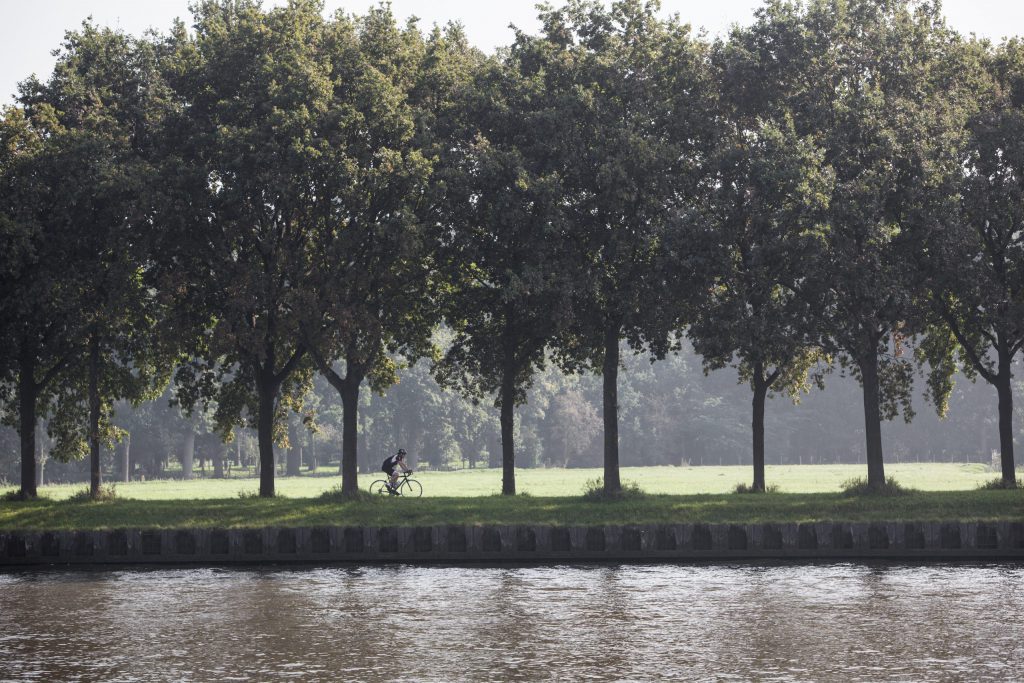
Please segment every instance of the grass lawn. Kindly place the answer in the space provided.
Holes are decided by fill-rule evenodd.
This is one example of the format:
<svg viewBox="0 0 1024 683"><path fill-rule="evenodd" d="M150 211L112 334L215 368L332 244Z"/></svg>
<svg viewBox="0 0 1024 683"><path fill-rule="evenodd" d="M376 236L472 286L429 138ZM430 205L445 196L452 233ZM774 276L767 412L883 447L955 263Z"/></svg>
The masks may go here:
<svg viewBox="0 0 1024 683"><path fill-rule="evenodd" d="M731 493L739 483L749 483L752 476L750 466L704 466L700 467L625 467L620 471L623 482L635 482L645 493L683 495ZM141 500L204 499L237 498L239 494L258 491L258 478L234 479L162 480L116 484L117 497ZM924 491L975 490L980 484L999 476L981 464L917 463L886 465L886 473L905 486ZM766 467L766 479L783 493L837 492L845 480L867 476L864 465L787 465ZM423 483L425 497L478 497L500 493L501 469L476 469L447 472L421 471L414 476ZM519 469L516 474L518 492L540 497L574 496L582 493L588 481L600 477L603 471L596 469ZM276 488L279 495L290 498L314 498L340 484L340 476L322 469L313 475L276 478ZM55 500L65 499L85 488L85 484L41 487L39 495ZM382 477L382 473L360 474L360 487L365 491L372 481Z"/></svg>
<svg viewBox="0 0 1024 683"><path fill-rule="evenodd" d="M520 470L517 474L520 491L530 494L511 498L494 495L500 486L500 471L418 472L425 489L424 498L338 502L317 497L339 483L338 477L310 476L278 479L279 498L264 500L238 497L238 493L255 491L256 480L213 480L138 482L119 486L117 500L79 503L65 499L83 486L46 487L36 502L0 502L0 530L78 530L120 528L222 528L335 525L536 524L583 525L661 523L738 523L840 521L1024 520L1024 491L978 491L976 486L995 477L982 466L946 464L887 465L887 472L918 491L899 497L847 497L837 492L842 481L863 474L862 466L796 466L768 468L768 482L780 484L781 493L750 495L727 493L738 483L748 481L749 467L623 468L623 480L635 482L650 495L612 502L586 502L580 496L586 481L600 475L600 470ZM365 474L360 480L363 489L376 477Z"/></svg>

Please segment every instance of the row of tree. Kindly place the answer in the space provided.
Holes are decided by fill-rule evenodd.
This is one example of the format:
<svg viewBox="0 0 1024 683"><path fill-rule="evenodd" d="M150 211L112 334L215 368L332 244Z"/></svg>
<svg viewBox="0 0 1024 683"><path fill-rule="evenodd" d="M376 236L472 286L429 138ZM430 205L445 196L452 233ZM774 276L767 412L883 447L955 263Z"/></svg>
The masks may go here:
<svg viewBox="0 0 1024 683"><path fill-rule="evenodd" d="M687 350L652 365L645 357L625 353L619 379L620 439L624 467L653 466L748 465L751 461L749 381L739 382L734 368L703 374L701 357ZM398 370L399 382L381 396L361 387L358 418L360 480L400 446L410 453L414 467L438 470L480 467L501 468L499 413L487 402L477 402L439 386L431 374L431 362L427 359ZM100 449L104 481L175 478L258 476L258 444L255 430L235 427L231 443L223 444L208 416L198 412L190 416L171 404L173 385L158 398L133 407L122 402L114 406L113 425L122 432L121 441ZM535 379L516 415L516 468L600 467L602 462L601 378L590 373L567 375L551 363ZM829 376L827 390L801 395L798 405L786 400L767 401L765 431L766 465L864 464L864 435L859 384L854 378L836 373ZM944 418L924 410L909 424L901 420L882 425L887 462L971 462L999 472L996 396L985 381L965 381L959 377ZM340 396L319 376L303 399L303 411L288 415L287 440L274 443L277 475L334 476L340 471L340 446L344 420ZM53 445L42 419L35 439L38 483L89 482L89 462L78 460L64 462L50 457ZM0 487L19 478L18 436L15 430L0 426ZM1023 404L1017 401L1014 412L1015 440L1020 441ZM1015 365L1014 392L1021 391L1019 358Z"/></svg>
<svg viewBox="0 0 1024 683"><path fill-rule="evenodd" d="M191 33L179 22L169 33L138 39L89 25L68 36L49 81L28 80L0 122L0 330L6 415L20 429L23 495L35 495L35 426L43 413L62 458L90 451L93 492L100 490L99 444L114 436L112 404L158 395L173 374L176 402L208 410L223 440L241 423L257 427L263 496L274 494L274 448L318 372L336 390L343 407L342 490L355 492L359 387L382 391L396 380L395 358L433 357L438 380L474 398L497 397L505 494L515 493L515 408L545 365L601 375L605 491L619 491L618 377L623 347L656 360L679 349L685 332L709 369L735 364L752 387L754 488L764 490L764 405L770 392L797 392L835 363L850 370L862 384L869 484L885 485L880 423L901 413L909 420L913 363L927 364L931 401L944 413L956 368L981 376L998 390L1002 481L1014 486L1011 363L1022 345L1021 200L1024 46L966 40L946 26L937 3L890 0L767 2L752 23L713 43L659 14L657 2L577 0L541 11L542 30L489 57L470 47L457 24L424 35L412 22L401 27L387 8L325 18L321 2L298 0L268 11L248 0L198 3ZM433 332L442 322L452 337L442 356L432 351Z"/></svg>

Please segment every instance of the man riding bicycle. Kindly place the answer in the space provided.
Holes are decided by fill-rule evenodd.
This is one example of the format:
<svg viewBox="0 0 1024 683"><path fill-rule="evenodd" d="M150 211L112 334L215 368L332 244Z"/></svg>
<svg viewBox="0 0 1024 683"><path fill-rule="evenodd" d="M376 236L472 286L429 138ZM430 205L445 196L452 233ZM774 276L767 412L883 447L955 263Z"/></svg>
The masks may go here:
<svg viewBox="0 0 1024 683"><path fill-rule="evenodd" d="M395 455L390 456L383 461L381 470L388 474L389 482L387 486L389 493L393 495L400 495L397 490L397 483L400 475L399 468L406 473L411 473L412 469L408 468L405 463L406 453L404 449L400 448Z"/></svg>

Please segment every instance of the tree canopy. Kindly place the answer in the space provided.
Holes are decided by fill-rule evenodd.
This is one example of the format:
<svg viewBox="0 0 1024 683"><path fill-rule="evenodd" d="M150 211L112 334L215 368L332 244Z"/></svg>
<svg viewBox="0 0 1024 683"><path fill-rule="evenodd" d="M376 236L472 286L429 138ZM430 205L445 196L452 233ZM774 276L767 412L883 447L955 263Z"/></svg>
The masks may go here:
<svg viewBox="0 0 1024 683"><path fill-rule="evenodd" d="M325 14L322 1L302 0L266 8L255 0L206 0L193 6L193 24L136 37L88 24L66 36L49 79L28 78L0 117L0 399L5 423L18 428L22 495L36 495L38 444L46 440L55 458L91 457L93 496L100 492L100 449L117 435L114 409L166 392L172 374L175 409L204 414L173 437L186 444L217 437L216 460L223 467L224 444L255 427L262 496L275 495L275 448L318 444L317 429L341 436L343 492L357 491L357 433L390 447L434 433L448 454L465 447L503 467L503 493L515 493L515 464L592 462L599 433L606 495L620 494L620 426L632 447L677 452L642 458L682 462L700 439L678 426L680 410L707 415L698 390L666 388L664 366L693 382L690 344L707 372L733 365L753 391L751 429L730 426L722 442L751 444L754 490L765 490L765 399L773 393L797 393L835 367L860 381L869 487L885 486L881 421L913 416L914 373L927 374L930 399L942 414L959 369L996 387L1002 482L1016 486L1013 444L1013 362L1024 343L1022 284L1024 50L1016 38L997 46L961 36L947 26L937 2L911 0L767 1L750 24L712 41L651 2L578 0L539 8L540 31L517 30L513 44L488 56L470 46L459 24L423 31L414 19L401 24L386 4L361 15ZM458 410L431 387L428 375L461 394ZM659 426L640 438L636 420L642 404ZM600 374L600 425L593 406ZM395 399L370 400L364 387ZM333 387L340 407L321 392Z"/></svg>

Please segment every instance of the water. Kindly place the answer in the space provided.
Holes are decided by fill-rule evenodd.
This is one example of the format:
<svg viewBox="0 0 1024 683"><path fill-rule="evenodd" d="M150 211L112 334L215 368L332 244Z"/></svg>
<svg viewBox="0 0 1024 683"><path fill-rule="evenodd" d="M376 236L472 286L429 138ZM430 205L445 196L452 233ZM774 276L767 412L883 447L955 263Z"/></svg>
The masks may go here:
<svg viewBox="0 0 1024 683"><path fill-rule="evenodd" d="M386 567L294 569L184 569L141 571L56 571L0 573L0 680L83 681L266 681L285 680L438 681L630 680L811 681L1003 681L1024 679L1024 567L1003 565L820 565L730 566L616 565L500 568Z"/></svg>

